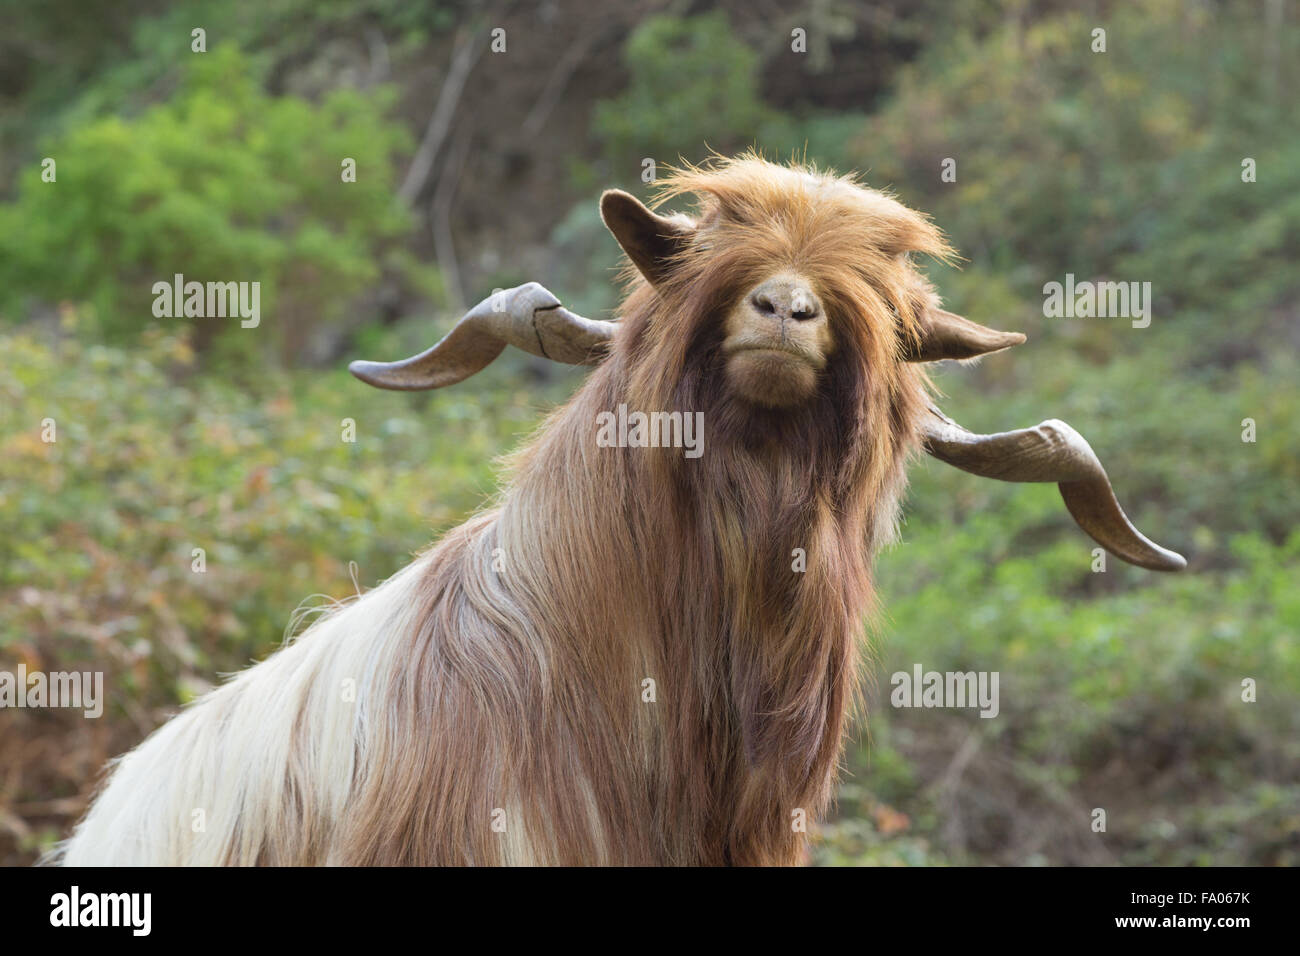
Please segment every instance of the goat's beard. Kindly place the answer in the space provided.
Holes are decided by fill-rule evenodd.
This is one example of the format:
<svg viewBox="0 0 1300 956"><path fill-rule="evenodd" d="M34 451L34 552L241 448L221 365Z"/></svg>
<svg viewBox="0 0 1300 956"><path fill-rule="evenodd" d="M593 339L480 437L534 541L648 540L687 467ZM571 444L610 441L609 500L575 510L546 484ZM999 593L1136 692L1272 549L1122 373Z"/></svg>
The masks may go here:
<svg viewBox="0 0 1300 956"><path fill-rule="evenodd" d="M809 399L793 407L764 408L738 395L729 379L717 325L705 320L696 335L673 343L682 350L677 364L660 351L628 349L619 361L640 357L647 365L611 371L611 385L645 408L702 414L705 440L701 457L689 460L677 449L652 448L622 459L633 472L628 486L645 490L655 508L675 518L645 550L678 555L668 566L677 570L651 579L653 608L672 608L670 631L695 635L718 661L710 666L725 677L746 766L779 788L807 795L832 763L845 710L854 688L854 640L871 605L870 555L892 527L911 424L898 428L900 378L875 373L853 341L833 353ZM640 391L637 386L648 381L661 387Z"/></svg>
<svg viewBox="0 0 1300 956"><path fill-rule="evenodd" d="M706 441L704 457L721 459L717 464L740 458L777 468L784 461L799 469L812 484L835 480L851 467L860 449L854 448L858 422L872 418L864 404L870 400L866 368L848 356L835 356L825 369L816 372L816 382L804 400L777 408L757 403L737 388L719 342L690 353L672 400L674 410L703 412Z"/></svg>

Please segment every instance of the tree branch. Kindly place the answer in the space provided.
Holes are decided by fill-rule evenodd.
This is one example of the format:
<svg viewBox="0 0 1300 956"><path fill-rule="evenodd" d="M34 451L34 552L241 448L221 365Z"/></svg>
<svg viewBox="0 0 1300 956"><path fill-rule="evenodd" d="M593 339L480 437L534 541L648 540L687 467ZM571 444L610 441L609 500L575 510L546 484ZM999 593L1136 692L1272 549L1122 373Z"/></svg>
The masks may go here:
<svg viewBox="0 0 1300 956"><path fill-rule="evenodd" d="M448 70L421 142L399 191L399 196L406 205L411 206L427 184L438 154L441 150L449 132L468 77L484 48L485 34L481 28L461 30L457 38Z"/></svg>

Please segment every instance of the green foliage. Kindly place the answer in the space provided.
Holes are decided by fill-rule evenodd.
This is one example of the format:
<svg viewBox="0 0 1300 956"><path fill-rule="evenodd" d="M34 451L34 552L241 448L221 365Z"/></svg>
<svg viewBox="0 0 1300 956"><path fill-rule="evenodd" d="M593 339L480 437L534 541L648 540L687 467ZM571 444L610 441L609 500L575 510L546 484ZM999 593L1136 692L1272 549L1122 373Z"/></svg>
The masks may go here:
<svg viewBox="0 0 1300 956"><path fill-rule="evenodd" d="M260 0L255 5L242 0L48 0L38 5L13 4L6 11L6 29L0 38L0 98L8 88L20 91L24 108L0 117L0 131L11 132L16 143L88 121L108 111L131 112L136 102L170 88L191 56L192 30L203 27L211 50L228 45L253 53L248 67L261 80L270 60L305 58L364 23L373 35L387 36L390 56L396 60L416 51L429 37L452 28L468 3L411 4L405 0Z"/></svg>
<svg viewBox="0 0 1300 956"><path fill-rule="evenodd" d="M685 18L662 14L646 18L630 35L623 49L629 84L619 95L598 102L592 116L592 134L602 142L610 172L620 182L632 181L644 157L654 157L657 162L701 161L711 152L734 153L752 146L779 160L813 155L824 164L841 163L866 117L860 114L805 111L795 118L765 104L760 91L760 55L735 33L722 11ZM575 179L584 186L596 184L596 173L585 163L576 163Z"/></svg>
<svg viewBox="0 0 1300 956"><path fill-rule="evenodd" d="M998 539L1033 537L1034 513L1060 509L1052 489L1042 489L1016 511L979 512L963 525L910 526L906 545L882 561L882 593L891 623L880 641L879 685L870 708L871 744L850 761L862 786L851 781L841 795L843 817L826 828L822 862L876 862L881 848L943 838L958 859L1024 863L1027 846L1048 839L1056 844L1041 861L1107 862L1116 859L1133 864L1295 864L1295 803L1300 794L1300 646L1294 638L1300 627L1300 531L1278 546L1248 533L1227 543L1238 565L1228 570L1159 577L1110 565L1104 576L1090 573L1087 544L1077 535L1046 548L1002 548ZM928 671L1000 671L999 719L984 721L974 712L891 709L888 674L911 671L917 661ZM916 818L886 841L860 800L905 806ZM1107 834L1091 834L1089 810L1099 805L1109 814ZM1268 789L1292 808L1251 809ZM1242 679L1251 677L1260 685L1257 703L1242 702ZM1159 840L1141 831L1162 819L1171 831ZM979 756L963 766L956 755L972 740ZM930 467L918 491L933 492ZM1234 818L1231 828L1211 822Z"/></svg>
<svg viewBox="0 0 1300 956"><path fill-rule="evenodd" d="M177 96L133 119L110 116L75 129L47 145L43 153L57 162L57 182L42 183L38 166L24 176L17 201L0 209L0 280L5 314L21 320L29 298L90 303L95 327L111 340L125 340L153 322L153 284L182 271L188 281L260 281L264 325L237 337L240 343L271 340L288 352L299 346L309 329L341 320L351 300L390 267L419 272L390 250L412 227L408 216L393 198L391 155L410 146L405 130L380 118L390 96L368 97L349 90L334 91L317 106L293 97L268 97L246 72L247 60L228 46L197 58ZM206 336L231 339L239 321L225 320L220 328L205 327ZM342 158L357 160L357 182L341 182Z"/></svg>
<svg viewBox="0 0 1300 956"><path fill-rule="evenodd" d="M1281 120L1285 91L1300 83L1300 30L1273 30L1245 4L1210 8L1163 0L1139 6L1117 6L1107 18L1107 52L1093 53L1091 32L1098 18L1078 12L1045 17L1026 26L1013 20L1000 25L981 41L962 37L935 48L902 72L895 100L874 116L853 151L875 184L893 184L909 202L932 213L976 268L1005 273L1024 297L1041 303L1041 285L1065 276L1152 282L1158 321L1175 321L1193 327L1184 338L1202 359L1213 359L1229 341L1276 331L1278 305L1295 302L1291 266L1300 250L1300 128ZM1099 328L1092 342L1115 354L1126 350L1127 332ZM1248 156L1258 163L1258 182L1242 183L1242 160ZM940 181L940 164L946 158L956 159L956 182Z"/></svg>
<svg viewBox="0 0 1300 956"><path fill-rule="evenodd" d="M630 79L626 91L598 105L593 115L593 130L605 144L607 158L615 168L632 168L663 144L691 144L688 158L701 159L704 147L730 152L750 144L761 124L773 115L759 97L757 54L734 35L723 12L716 12L685 19L667 15L649 17L632 32L623 51Z"/></svg>

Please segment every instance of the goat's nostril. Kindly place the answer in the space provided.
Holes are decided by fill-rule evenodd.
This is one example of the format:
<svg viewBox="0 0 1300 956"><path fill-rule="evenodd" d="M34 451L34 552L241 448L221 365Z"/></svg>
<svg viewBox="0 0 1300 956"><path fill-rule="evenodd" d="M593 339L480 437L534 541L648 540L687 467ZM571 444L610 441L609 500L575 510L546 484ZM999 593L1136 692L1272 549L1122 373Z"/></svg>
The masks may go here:
<svg viewBox="0 0 1300 956"><path fill-rule="evenodd" d="M816 299L808 293L802 290L797 290L792 297L790 314L793 319L797 321L809 320L817 317L819 313L819 307Z"/></svg>
<svg viewBox="0 0 1300 956"><path fill-rule="evenodd" d="M748 301L758 315L768 318L778 318L783 321L806 321L819 318L821 314L821 304L812 290L806 283L785 277L778 277L764 283L751 291Z"/></svg>

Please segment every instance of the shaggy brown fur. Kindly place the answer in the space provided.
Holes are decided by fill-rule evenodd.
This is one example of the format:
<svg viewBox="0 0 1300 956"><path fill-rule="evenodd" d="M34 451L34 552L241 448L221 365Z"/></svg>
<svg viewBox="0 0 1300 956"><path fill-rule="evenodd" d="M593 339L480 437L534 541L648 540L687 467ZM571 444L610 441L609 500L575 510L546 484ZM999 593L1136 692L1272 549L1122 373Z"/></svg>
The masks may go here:
<svg viewBox="0 0 1300 956"><path fill-rule="evenodd" d="M883 195L814 171L746 158L678 171L664 185L663 198L698 197L693 227L652 287L634 271L609 358L516 456L501 503L454 531L401 576L316 625L295 643L184 714L122 762L107 792L69 846L67 861L394 864L793 864L801 859L800 812L812 821L826 808L858 679L858 642L872 605L871 556L893 533L905 469L928 398L924 373L900 355L934 297L907 254L948 255L939 233L927 220ZM807 402L767 409L737 397L724 374L723 318L754 285L782 269L806 278L824 305L835 347ZM687 459L681 449L597 447L597 415L619 407L704 414L704 457ZM205 807L222 828L204 844L180 829L191 807ZM355 715L326 690L349 674L360 686ZM655 700L644 700L644 680L655 681Z"/></svg>
<svg viewBox="0 0 1300 956"><path fill-rule="evenodd" d="M835 180L750 159L680 172L666 182L665 198L692 192L700 198L699 234L657 291L635 274L612 355L518 457L501 512L474 521L438 548L424 584L425 624L412 642L409 672L393 674L391 695L406 703L397 739L404 752L381 755L350 831L349 862L497 862L499 839L484 823L501 800L484 781L510 789L538 859L558 863L788 864L799 860L802 837L791 824L798 809L814 819L826 807L856 679L856 644L871 603L870 554L892 531L905 463L927 395L921 370L898 360L901 338L929 292L899 253L947 253L929 222L885 197ZM763 410L731 398L720 373L720 317L735 298L781 266L811 278L834 318L837 347L815 400L797 409ZM595 416L624 402L632 409L704 411L706 454L686 460L679 449L596 448ZM508 609L475 588L495 546L503 548ZM642 679L657 681L657 702L642 702ZM795 548L807 552L806 572L793 571Z"/></svg>

